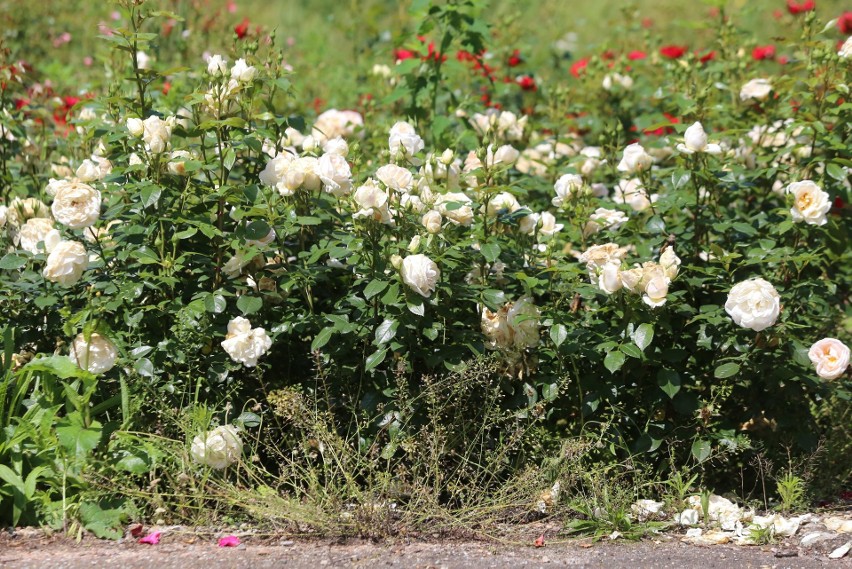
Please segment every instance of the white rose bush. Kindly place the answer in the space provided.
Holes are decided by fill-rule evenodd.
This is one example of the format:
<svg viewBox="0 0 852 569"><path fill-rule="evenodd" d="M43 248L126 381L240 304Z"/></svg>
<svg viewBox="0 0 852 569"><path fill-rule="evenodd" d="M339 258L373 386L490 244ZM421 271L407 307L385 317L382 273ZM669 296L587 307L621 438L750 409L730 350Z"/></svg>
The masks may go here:
<svg viewBox="0 0 852 569"><path fill-rule="evenodd" d="M526 64L496 39L470 3L436 5L414 25L424 38L365 52L359 93L302 83L274 36L229 30L227 43L205 34L165 35L159 25L193 27L139 2L124 1L121 25L103 39L111 71L85 100L49 102L64 113L51 132L25 96L35 79L6 70L0 135L0 331L6 349L0 373L39 385L44 404L57 405L56 444L77 469L69 474L84 487L82 463L93 456L123 476L155 479L162 452L136 437L147 431L172 442L169 458L196 475L222 481L258 464L271 473L283 464L277 453L263 450L266 439L293 445L287 460L328 461L321 430L299 418L309 400L340 433L358 433L357 453L403 465L416 453L404 444L430 417L429 389L487 361L489 380L480 386L507 420L535 423L549 451L592 424L601 428L600 460L640 457L658 468L671 458L702 469L713 456L721 473L759 447L784 457L786 443L809 453L825 430L816 402L850 400L850 168L852 59L809 19L801 32L809 41L789 42L786 66L748 57L726 27L711 58L690 49L679 58L636 51L591 53L564 69L508 70ZM169 47L181 46L195 58L169 66ZM481 399L458 397L451 404L476 407ZM759 419L773 425L772 432L746 428ZM151 53L144 70L133 55ZM37 516L30 508L11 523ZM434 38L436 22L447 36Z"/></svg>

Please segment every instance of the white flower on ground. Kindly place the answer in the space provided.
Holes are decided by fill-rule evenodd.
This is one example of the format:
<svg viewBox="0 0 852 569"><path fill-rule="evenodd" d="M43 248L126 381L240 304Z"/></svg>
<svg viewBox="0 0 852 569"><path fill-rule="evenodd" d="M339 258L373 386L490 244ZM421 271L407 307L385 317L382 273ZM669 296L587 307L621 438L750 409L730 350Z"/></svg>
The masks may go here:
<svg viewBox="0 0 852 569"><path fill-rule="evenodd" d="M87 341L85 334L79 334L72 342L69 355L70 359L80 368L94 374L103 374L114 367L118 354L116 346L107 338L97 333L92 333Z"/></svg>
<svg viewBox="0 0 852 569"><path fill-rule="evenodd" d="M813 344L808 352L808 357L815 366L817 375L823 379L831 380L836 379L844 374L849 364L850 356L850 349L844 344L838 340L833 338L824 338Z"/></svg>
<svg viewBox="0 0 852 569"><path fill-rule="evenodd" d="M83 244L75 241L61 241L54 246L47 259L43 274L46 279L64 286L70 286L79 281L89 262L88 254Z"/></svg>
<svg viewBox="0 0 852 569"><path fill-rule="evenodd" d="M762 78L758 78L749 81L742 86L740 93L740 99L743 101L747 101L752 99L757 100L765 100L768 96L772 89L772 86L768 79Z"/></svg>
<svg viewBox="0 0 852 569"><path fill-rule="evenodd" d="M440 277L440 271L436 263L423 254L417 254L405 257L402 262L400 271L403 282L416 292L427 299L437 287L437 283Z"/></svg>
<svg viewBox="0 0 852 569"><path fill-rule="evenodd" d="M243 444L239 436L239 429L231 425L225 425L216 428L204 434L194 437L190 451L194 460L201 464L209 466L215 469L222 469L238 461L242 455L243 449Z"/></svg>
<svg viewBox="0 0 852 569"><path fill-rule="evenodd" d="M639 143L633 143L625 148L622 159L616 168L620 171L632 174L640 172L650 168L653 163L653 159Z"/></svg>
<svg viewBox="0 0 852 569"><path fill-rule="evenodd" d="M91 226L100 218L101 192L84 183L72 181L58 186L51 209L54 217L58 222L72 229L79 229Z"/></svg>
<svg viewBox="0 0 852 569"><path fill-rule="evenodd" d="M775 324L780 312L780 296L772 284L759 277L740 282L735 285L729 293L725 306L726 311L737 325L759 332Z"/></svg>
<svg viewBox="0 0 852 569"><path fill-rule="evenodd" d="M689 154L703 152L711 154L718 154L722 151L720 145L708 143L708 137L701 123L697 122L687 128L684 134L684 144L677 144L677 150L682 153Z"/></svg>
<svg viewBox="0 0 852 569"><path fill-rule="evenodd" d="M246 367L256 367L258 359L268 351L272 345L272 341L268 336L264 328L251 328L251 322L243 317L236 317L229 322L226 338L221 344L223 348L233 361L241 363Z"/></svg>
<svg viewBox="0 0 852 569"><path fill-rule="evenodd" d="M828 192L824 192L817 184L810 180L792 183L786 187L786 193L794 195L794 204L790 211L793 221L798 222L803 221L808 224L821 226L827 223L826 215L832 206Z"/></svg>

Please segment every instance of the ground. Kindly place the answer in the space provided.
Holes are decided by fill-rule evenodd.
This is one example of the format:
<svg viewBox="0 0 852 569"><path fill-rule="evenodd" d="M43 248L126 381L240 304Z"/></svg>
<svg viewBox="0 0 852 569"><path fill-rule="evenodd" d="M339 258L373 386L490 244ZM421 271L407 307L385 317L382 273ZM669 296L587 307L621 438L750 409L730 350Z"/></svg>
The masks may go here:
<svg viewBox="0 0 852 569"><path fill-rule="evenodd" d="M162 540L158 545L143 545L130 538L116 542L86 538L78 542L64 537L48 536L37 530L6 532L0 538L0 567L12 569L32 568L71 569L98 567L181 569L243 568L260 569L278 567L317 569L324 567L404 567L408 568L581 567L614 569L643 567L664 568L782 568L852 567L852 558L829 560L823 553L798 547L795 540L759 547L746 547L730 545L698 546L682 543L678 534L640 542L610 541L594 542L588 539L545 538L545 547L535 548L533 534L541 528L526 528L509 537L501 537L499 541L443 540L430 535L415 539L396 539L378 543L358 539L342 540L296 539L286 536L241 535L242 544L234 549L216 546L217 537L223 532L202 532L180 529L164 532Z"/></svg>

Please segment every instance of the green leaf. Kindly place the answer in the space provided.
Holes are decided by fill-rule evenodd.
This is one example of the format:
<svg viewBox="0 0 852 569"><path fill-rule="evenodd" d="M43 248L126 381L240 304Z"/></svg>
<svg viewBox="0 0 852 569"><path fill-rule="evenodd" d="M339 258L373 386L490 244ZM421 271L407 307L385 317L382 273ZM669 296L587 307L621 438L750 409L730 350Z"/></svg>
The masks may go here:
<svg viewBox="0 0 852 569"><path fill-rule="evenodd" d="M47 372L61 379L82 378L91 378L93 377L89 372L82 369L67 356L57 355L48 357L44 357L36 359L27 364L23 369L29 371L36 371Z"/></svg>
<svg viewBox="0 0 852 569"><path fill-rule="evenodd" d="M233 146L226 151L223 162L224 168L227 170L231 170L236 160L236 153Z"/></svg>
<svg viewBox="0 0 852 569"><path fill-rule="evenodd" d="M839 181L844 181L847 177L845 172L843 168L839 165L833 162L826 165L826 173L832 178Z"/></svg>
<svg viewBox="0 0 852 569"><path fill-rule="evenodd" d="M736 363L730 362L717 367L714 372L714 376L719 379L724 379L736 375L740 369L740 365Z"/></svg>
<svg viewBox="0 0 852 569"><path fill-rule="evenodd" d="M481 297L485 305L490 309L497 310L503 306L506 302L505 294L502 290L496 289L486 289L481 293Z"/></svg>
<svg viewBox="0 0 852 569"><path fill-rule="evenodd" d="M387 353L387 348L381 348L376 351L367 357L365 364L365 371L370 371L379 365L383 362Z"/></svg>
<svg viewBox="0 0 852 569"><path fill-rule="evenodd" d="M254 220L246 226L245 233L246 240L261 240L268 236L271 229L268 223L263 220Z"/></svg>
<svg viewBox="0 0 852 569"><path fill-rule="evenodd" d="M311 345L311 352L319 350L327 344L331 337L334 331L334 327L326 327L319 332L314 338Z"/></svg>
<svg viewBox="0 0 852 569"><path fill-rule="evenodd" d="M245 316L259 311L263 306L263 302L262 298L246 295L245 294L240 296L237 302L237 307Z"/></svg>
<svg viewBox="0 0 852 569"><path fill-rule="evenodd" d="M658 385L662 390L671 400L678 393L681 387L681 379L678 372L671 370L662 369L657 374L657 381Z"/></svg>
<svg viewBox="0 0 852 569"><path fill-rule="evenodd" d="M614 373L620 369L623 365L625 361L625 355L620 351L614 350L609 352L606 356L604 360L604 364L607 369L612 373Z"/></svg>
<svg viewBox="0 0 852 569"><path fill-rule="evenodd" d="M134 367L135 371L141 376L143 377L154 378L154 366L150 359L143 357L135 362Z"/></svg>
<svg viewBox="0 0 852 569"><path fill-rule="evenodd" d="M499 245L495 243L487 243L489 244L482 245L480 251L484 257L489 263L493 263L500 257L501 249Z"/></svg>
<svg viewBox="0 0 852 569"><path fill-rule="evenodd" d="M398 324L397 320L390 319L386 319L377 327L375 334L375 339L374 343L379 346L383 345L393 339L396 335Z"/></svg>
<svg viewBox="0 0 852 569"><path fill-rule="evenodd" d="M143 187L139 193L140 199L143 206L145 208L156 206L162 193L162 189L158 186L154 185L148 185Z"/></svg>
<svg viewBox="0 0 852 569"><path fill-rule="evenodd" d="M691 450L693 456L699 463L704 461L711 455L712 447L711 442L706 440L696 440L693 444Z"/></svg>
<svg viewBox="0 0 852 569"><path fill-rule="evenodd" d="M372 281L365 287L364 292L364 297L368 300L380 293L388 286L388 282L376 279Z"/></svg>
<svg viewBox="0 0 852 569"><path fill-rule="evenodd" d="M67 451L77 457L82 457L94 450L98 445L100 441L102 433L101 423L93 421L89 427L84 426L82 420L79 415L75 413L58 421L56 428L56 434L61 446Z"/></svg>
<svg viewBox="0 0 852 569"><path fill-rule="evenodd" d="M422 301L417 303L407 302L407 307L410 312L421 317L425 315L425 306Z"/></svg>
<svg viewBox="0 0 852 569"><path fill-rule="evenodd" d="M624 344L619 346L619 350L626 355L633 358L641 359L643 354L639 348L633 344Z"/></svg>
<svg viewBox="0 0 852 569"><path fill-rule="evenodd" d="M218 314L224 312L227 306L227 302L223 295L217 293L215 294L210 294L204 299L205 310L211 313Z"/></svg>
<svg viewBox="0 0 852 569"><path fill-rule="evenodd" d="M567 329L563 324L557 324L552 326L550 330L550 337L554 344L554 346L558 348L567 338L568 334Z"/></svg>
<svg viewBox="0 0 852 569"><path fill-rule="evenodd" d="M4 255L0 261L0 269L7 270L11 270L18 269L26 265L27 261L27 258L23 256L11 253Z"/></svg>
<svg viewBox="0 0 852 569"><path fill-rule="evenodd" d="M120 508L105 508L96 502L84 502L80 504L78 511L82 525L96 536L103 539L112 539L116 540L122 537L123 533L120 529L123 525L127 517L126 512Z"/></svg>
<svg viewBox="0 0 852 569"><path fill-rule="evenodd" d="M647 346L650 345L654 337L654 328L652 324L644 323L637 327L632 336L633 341L640 350L644 351Z"/></svg>

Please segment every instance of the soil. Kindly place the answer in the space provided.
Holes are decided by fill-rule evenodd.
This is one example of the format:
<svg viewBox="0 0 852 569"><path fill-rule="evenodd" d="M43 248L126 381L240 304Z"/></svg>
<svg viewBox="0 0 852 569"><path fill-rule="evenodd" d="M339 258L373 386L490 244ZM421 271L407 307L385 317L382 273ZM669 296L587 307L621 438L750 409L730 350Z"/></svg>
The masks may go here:
<svg viewBox="0 0 852 569"><path fill-rule="evenodd" d="M663 535L659 539L636 542L580 539L548 538L545 527L545 546L534 548L535 533L543 528L528 527L509 538L491 541L424 539L397 539L376 543L357 539L341 540L297 539L281 536L241 535L241 545L231 548L217 547L217 538L226 533L197 532L186 529L165 531L158 545L139 544L131 537L115 542L86 537L78 542L63 536L49 536L38 530L18 530L0 535L0 567L12 569L32 568L77 569L97 567L184 569L244 568L261 569L285 566L298 569L321 569L325 567L360 567L374 569L381 567L430 568L533 568L580 567L614 569L629 568L740 568L805 569L823 567L852 568L852 558L830 560L823 554L797 547L794 540L761 547L727 545L699 546L682 543L679 535Z"/></svg>

